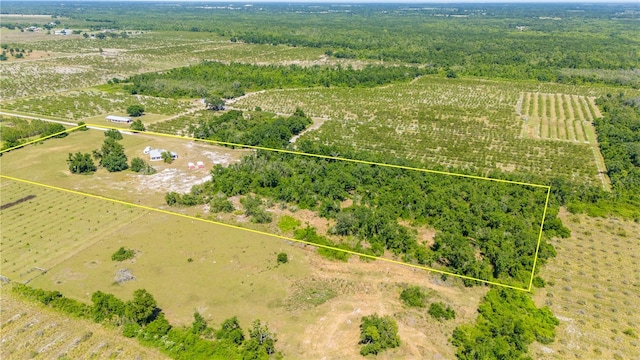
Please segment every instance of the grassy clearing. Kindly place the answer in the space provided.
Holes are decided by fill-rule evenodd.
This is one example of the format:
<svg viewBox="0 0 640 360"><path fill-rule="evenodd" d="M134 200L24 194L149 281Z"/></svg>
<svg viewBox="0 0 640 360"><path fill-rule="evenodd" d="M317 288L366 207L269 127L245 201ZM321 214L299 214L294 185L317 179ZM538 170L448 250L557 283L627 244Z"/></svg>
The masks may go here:
<svg viewBox="0 0 640 360"><path fill-rule="evenodd" d="M87 359L91 358L110 359L166 359L167 357L157 351L141 346L133 339L124 338L117 330L109 329L87 320L75 319L70 318L51 309L17 298L5 286L0 302L0 327L2 331L1 337L3 345L0 349L0 356L4 359L24 359L37 358L60 359Z"/></svg>
<svg viewBox="0 0 640 360"><path fill-rule="evenodd" d="M640 224L611 218L591 218L586 216L561 213L562 221L573 231L570 239L552 241L557 251L557 257L549 261L540 272L540 276L547 281L547 287L535 291L538 305L548 305L561 322L556 342L545 346L538 345L534 348L535 358L544 359L592 358L605 359L633 359L640 353L640 340L623 332L629 329L637 335L640 331L640 316L637 311L637 305L640 300Z"/></svg>

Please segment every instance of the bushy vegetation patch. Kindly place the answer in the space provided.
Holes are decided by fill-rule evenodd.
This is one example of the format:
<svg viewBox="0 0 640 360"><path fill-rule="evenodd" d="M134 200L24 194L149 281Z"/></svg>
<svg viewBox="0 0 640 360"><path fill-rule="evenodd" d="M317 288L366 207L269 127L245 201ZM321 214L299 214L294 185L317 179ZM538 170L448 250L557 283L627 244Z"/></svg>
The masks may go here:
<svg viewBox="0 0 640 360"><path fill-rule="evenodd" d="M441 302L436 302L431 304L430 305L428 311L429 315L438 320L442 320L442 319L446 320L455 319L455 311L449 306Z"/></svg>
<svg viewBox="0 0 640 360"><path fill-rule="evenodd" d="M112 253L111 259L114 261L118 261L118 262L127 260L132 258L136 255L135 254L134 250L130 249L126 249L125 247L120 247L113 255Z"/></svg>
<svg viewBox="0 0 640 360"><path fill-rule="evenodd" d="M424 307L427 296L420 287L416 286L411 286L402 290L400 295L400 299L407 305L413 307Z"/></svg>
<svg viewBox="0 0 640 360"><path fill-rule="evenodd" d="M559 323L548 308L537 309L528 293L503 288L499 289L494 288L489 291L481 303L478 310L479 314L475 324L458 326L454 331L452 342L458 349L456 354L459 359L466 360L482 358L511 359L519 359L524 357L528 351L528 347L534 340L546 345L555 339L555 328Z"/></svg>
<svg viewBox="0 0 640 360"><path fill-rule="evenodd" d="M39 120L26 120L18 118L8 118L2 117L0 120L0 140L2 145L2 149L6 149L18 146L28 139L37 136L44 137L61 132L64 132L55 136L61 138L67 136L66 129L62 124L47 122Z"/></svg>
<svg viewBox="0 0 640 360"><path fill-rule="evenodd" d="M365 356L370 354L374 355L378 354L387 349L394 348L400 346L400 339L398 335L398 329L395 320L388 316L381 317L376 314L372 314L374 315L362 317L360 327L360 340L359 344L363 345L360 351L361 355Z"/></svg>

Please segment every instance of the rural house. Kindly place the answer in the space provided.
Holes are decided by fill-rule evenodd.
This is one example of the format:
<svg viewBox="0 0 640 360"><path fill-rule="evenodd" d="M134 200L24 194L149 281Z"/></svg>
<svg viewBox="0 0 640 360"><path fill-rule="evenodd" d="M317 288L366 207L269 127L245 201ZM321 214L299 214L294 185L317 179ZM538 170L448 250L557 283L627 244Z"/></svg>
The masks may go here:
<svg viewBox="0 0 640 360"><path fill-rule="evenodd" d="M156 161L163 160L162 158L162 154L163 152L167 152L167 150L161 149L152 149L148 152L151 161ZM178 154L174 152L170 152L171 156L174 160L178 158Z"/></svg>

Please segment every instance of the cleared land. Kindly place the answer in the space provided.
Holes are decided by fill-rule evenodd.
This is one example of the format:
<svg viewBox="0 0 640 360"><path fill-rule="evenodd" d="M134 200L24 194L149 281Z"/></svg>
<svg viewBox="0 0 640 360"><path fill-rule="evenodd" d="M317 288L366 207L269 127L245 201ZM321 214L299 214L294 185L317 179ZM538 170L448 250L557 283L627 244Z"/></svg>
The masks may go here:
<svg viewBox="0 0 640 360"><path fill-rule="evenodd" d="M2 345L0 349L0 356L4 359L139 359L167 359L167 357L156 350L139 345L136 340L124 338L117 329L108 329L98 324L85 320L71 318L54 310L15 297L7 287L3 287L0 299L0 324Z"/></svg>
<svg viewBox="0 0 640 360"><path fill-rule="evenodd" d="M594 358L601 359L635 359L640 353L640 315L637 310L637 305L640 301L640 224L630 221L624 221L613 218L593 218L582 215L573 215L565 212L561 214L562 222L573 231L570 239L557 239L552 242L557 251L557 257L549 261L540 272L540 276L548 281L547 287L535 291L538 305L548 305L560 321L557 341L548 345L534 347L535 358L542 359Z"/></svg>
<svg viewBox="0 0 640 360"><path fill-rule="evenodd" d="M399 358L452 357L455 351L448 342L448 334L459 324L472 321L476 315L475 308L486 289L459 287L456 280L444 282L432 274L395 265L364 262L354 258L347 263L337 263L318 258L313 248L290 244L278 239L164 214L149 212L132 222L111 224L109 233L87 248L47 268L47 272L32 280L30 285L50 290L58 290L71 297L88 302L92 291L101 290L127 299L135 289L143 287L152 293L171 322L178 325L189 325L195 308L201 312L213 326L236 314L245 327L256 317L266 321L278 335L278 347L289 358L356 357L359 350L357 343L360 317L375 312L398 319L400 335L405 341L401 347L380 357L384 359ZM444 301L452 306L457 314L456 320L443 323L433 320L424 309L407 309L400 304L399 293L406 284L420 285L429 292L429 301ZM50 224L37 214L39 208L33 199L3 210L3 220L11 212L24 212L28 222ZM15 182L3 180L3 195L11 193L11 200L40 189L35 185L20 184L20 193ZM123 245L136 251L136 258L120 263L112 262L109 256ZM59 205L74 211L78 207L73 196L54 190L42 190L51 193L64 195ZM126 267L136 279L118 285L114 283L115 272ZM17 234L16 239L26 241L28 235L22 235L14 221L3 224L3 234ZM289 263L277 267L276 254L282 251L289 253ZM66 236L67 230L53 227L50 236L60 238ZM33 252L48 243L36 237L31 246ZM100 206L101 200L85 199L84 206ZM127 210L127 206L113 204Z"/></svg>

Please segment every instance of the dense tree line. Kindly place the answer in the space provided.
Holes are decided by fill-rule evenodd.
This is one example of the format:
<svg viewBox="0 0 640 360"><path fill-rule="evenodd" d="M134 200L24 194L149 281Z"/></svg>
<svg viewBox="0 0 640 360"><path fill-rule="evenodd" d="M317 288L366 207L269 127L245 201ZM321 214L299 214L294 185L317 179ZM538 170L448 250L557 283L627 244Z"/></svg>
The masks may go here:
<svg viewBox="0 0 640 360"><path fill-rule="evenodd" d="M615 191L640 205L640 147L640 98L626 98L622 93L617 96L608 96L597 99L596 103L602 109L604 117L595 119L594 123L597 133L601 151L607 168L607 173L610 178Z"/></svg>
<svg viewBox="0 0 640 360"><path fill-rule="evenodd" d="M27 120L16 118L12 118L8 120L3 119L0 128L1 132L2 148L6 149L20 145L26 139L37 136L43 137L62 132L66 130L64 126L58 123L47 122L39 120ZM67 136L67 133L63 133L56 136L57 137L63 137Z"/></svg>
<svg viewBox="0 0 640 360"><path fill-rule="evenodd" d="M287 118L281 117L275 117L271 114L258 111L245 113L238 110L231 110L221 115L213 114L200 119L197 123L189 126L188 130L194 138L213 140L224 142L271 148L286 148L289 144L290 139L304 130L313 121L298 108L295 113Z"/></svg>
<svg viewBox="0 0 640 360"><path fill-rule="evenodd" d="M157 348L172 358L188 360L197 359L268 359L275 351L276 335L258 320L253 322L247 339L236 317L225 320L217 331L208 327L205 319L198 312L194 312L194 321L190 327L173 327L165 317L153 296L148 291L141 289L134 291L132 300L124 301L110 294L99 291L94 292L91 297L92 306L66 297L58 291L48 291L34 288L21 284L15 284L12 288L13 292L29 300L38 302L60 311L76 317L89 319L95 322L119 327L125 337L136 338L143 344Z"/></svg>
<svg viewBox="0 0 640 360"><path fill-rule="evenodd" d="M209 202L222 192L225 197L255 194L278 202L316 211L319 216L335 220L336 225L330 229L331 233L352 240L348 248L380 257L386 249L406 261L431 266L446 267L457 273L484 279L489 279L516 284L529 284L546 191L542 188L461 178L394 168L314 158L296 155L260 151L254 156L245 157L241 162L228 167L216 166L212 171L212 180L194 187L191 193L173 198L171 204L195 205ZM415 232L400 224L399 219L419 225L428 224L437 230L434 245L426 247L418 242ZM567 232L551 210L547 215L546 234L568 236ZM311 229L300 229L296 235L299 239L334 246ZM303 152L334 154L335 149L303 141L299 145ZM552 247L543 241L539 257L541 261L554 254ZM353 200L353 205L342 209L339 203L347 199Z"/></svg>
<svg viewBox="0 0 640 360"><path fill-rule="evenodd" d="M115 7L107 3L84 6L80 3L66 7L45 3L38 4L38 9L46 13L62 14L73 19L90 20L93 29L132 28L143 30L170 30L208 32L236 41L260 44L283 44L295 47L312 47L324 50L327 55L340 58L368 59L429 65L443 72L450 68L462 75L568 82L609 82L615 85L618 80L574 74L568 75L562 69L616 70L637 68L638 59L635 50L640 44L636 37L635 10L630 4L578 6L571 4L520 4L513 6L494 4L435 5L428 8L408 7L403 4L383 4L352 7L347 10L327 5L312 8L302 4L268 4L264 6L206 11L195 5L187 5L172 9L172 17L167 19L164 6L131 4ZM6 10L28 14L35 9L7 0Z"/></svg>
<svg viewBox="0 0 640 360"><path fill-rule="evenodd" d="M216 96L226 98L234 98L242 95L246 92L266 89L328 86L349 87L370 87L402 81L408 81L429 71L418 67L398 66L390 67L369 65L357 70L350 67L340 67L320 66L304 67L296 65L283 66L279 65L258 65L234 63L226 64L218 62L205 61L200 64L187 67L173 69L162 73L150 73L131 76L127 81L133 84L125 85L125 89L133 94L141 94L164 97L196 97L207 98Z"/></svg>

